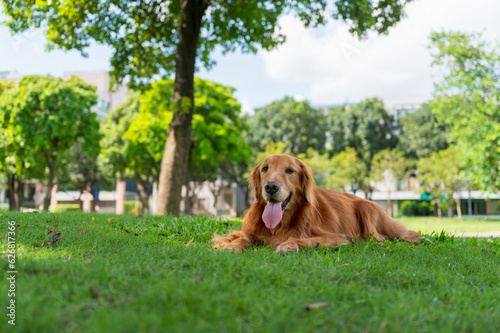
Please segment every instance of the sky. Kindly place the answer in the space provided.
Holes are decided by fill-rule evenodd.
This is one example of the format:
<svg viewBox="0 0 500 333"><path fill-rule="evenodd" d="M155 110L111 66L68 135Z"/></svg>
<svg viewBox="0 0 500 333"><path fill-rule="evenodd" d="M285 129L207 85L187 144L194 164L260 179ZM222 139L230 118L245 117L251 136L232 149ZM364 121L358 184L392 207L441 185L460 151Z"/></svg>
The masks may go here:
<svg viewBox="0 0 500 333"><path fill-rule="evenodd" d="M218 63L211 71L199 70L197 76L237 88L236 96L242 105L244 112L263 106L286 95L292 96L299 100L307 99L314 105L336 105L347 101L353 103L369 97L403 100L419 99L432 96L433 85L442 75L438 69L430 67L432 61L428 47L430 32L443 31L481 32L486 40L500 44L500 0L417 0L406 7L407 17L390 30L387 35L370 34L366 40L359 40L350 34L346 23L332 20L325 26L317 28L304 28L301 22L292 15L280 18L281 31L288 37L286 43L271 51L260 51L256 54L243 54L239 52L223 55L215 50L213 57ZM11 37L7 27L0 27L0 70L15 70L22 74L49 74L60 77L64 71L76 71L109 69L110 47L93 45L88 50L89 58L82 58L77 51L64 52L60 50L45 52L43 31L35 30Z"/></svg>

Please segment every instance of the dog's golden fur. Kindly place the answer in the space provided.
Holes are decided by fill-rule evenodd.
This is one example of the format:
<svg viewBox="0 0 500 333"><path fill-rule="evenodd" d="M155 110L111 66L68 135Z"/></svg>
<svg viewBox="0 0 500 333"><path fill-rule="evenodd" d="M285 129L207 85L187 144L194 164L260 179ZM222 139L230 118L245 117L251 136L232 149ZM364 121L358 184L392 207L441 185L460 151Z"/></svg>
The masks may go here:
<svg viewBox="0 0 500 333"><path fill-rule="evenodd" d="M277 252L298 251L300 247L319 245L330 247L349 244L351 240L366 239L371 236L376 240L400 239L417 244L421 241L418 232L407 230L402 224L391 219L380 206L372 202L347 193L341 193L331 190L326 190L316 187L310 167L298 159L287 155L271 155L253 169L249 181L256 202L245 212L241 231L233 231L229 235L221 236L215 234L213 238L214 248L237 251L241 252L256 244L268 244L274 247ZM283 213L281 221L274 230L266 227L262 217L269 196L263 189L264 185L270 181L277 182L280 186L281 197L291 195L290 201Z"/></svg>

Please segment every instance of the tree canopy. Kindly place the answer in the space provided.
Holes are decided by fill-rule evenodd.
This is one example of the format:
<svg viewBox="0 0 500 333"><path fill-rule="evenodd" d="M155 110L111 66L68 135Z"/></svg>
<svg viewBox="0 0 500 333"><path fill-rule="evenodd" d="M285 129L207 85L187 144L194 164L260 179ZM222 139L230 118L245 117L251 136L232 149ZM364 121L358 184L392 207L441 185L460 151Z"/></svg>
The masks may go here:
<svg viewBox="0 0 500 333"><path fill-rule="evenodd" d="M42 76L27 76L22 79L16 87L8 90L1 96L0 107L5 119L10 119L6 123L8 132L17 154L24 154L15 162L16 174L30 175L39 179L47 179L48 190L44 202L44 209L47 210L50 202L50 197L60 160L59 156L69 150L80 140L82 144L82 149L95 159L99 152L99 126L95 113L91 112L91 107L97 103L97 97L94 87L75 77L66 81L61 79ZM26 173L26 167L32 168L32 172Z"/></svg>
<svg viewBox="0 0 500 333"><path fill-rule="evenodd" d="M353 190L356 186L356 190L363 187L365 184L366 175L364 163L360 159L356 151L352 147L347 147L345 150L333 156L330 161L330 173L327 182L327 187L340 191Z"/></svg>
<svg viewBox="0 0 500 333"><path fill-rule="evenodd" d="M439 122L450 128L450 137L460 152L460 164L468 169L465 175L465 179L471 179L480 185L482 189L497 192L500 188L500 103L500 54L481 39L481 34L467 34L456 32L447 33L442 32L431 34L431 49L433 53L434 65L444 69L445 73L443 80L436 85L435 99L430 105Z"/></svg>
<svg viewBox="0 0 500 333"><path fill-rule="evenodd" d="M329 109L327 123L327 129L329 133L331 153L336 154L342 152L348 147L353 148L363 163L365 168L365 176L368 176L371 170L372 160L377 153L387 148L392 148L396 147L398 140L398 127L393 115L389 114L382 101L376 98L372 98L364 100L360 103L353 106L347 105ZM365 186L365 193L368 197L368 190L369 182L365 180L362 184Z"/></svg>
<svg viewBox="0 0 500 333"><path fill-rule="evenodd" d="M387 204L387 213L391 216L394 214L390 194L392 190L392 186L400 181L406 173L406 161L402 152L392 149L387 148L377 153L373 158L372 163L371 178L376 181L384 183L386 192L388 193Z"/></svg>
<svg viewBox="0 0 500 333"><path fill-rule="evenodd" d="M445 201L448 201L450 207L453 207L453 193L460 190L461 186L461 182L459 177L460 171L459 159L461 154L453 147L432 153L429 157L420 159L417 165L419 176L419 181L422 183L421 192L428 192L432 194L431 201L437 205L437 211L439 216L441 216L441 207ZM457 208L460 214L460 202L457 198ZM453 209L450 209L450 216L453 216Z"/></svg>
<svg viewBox="0 0 500 333"><path fill-rule="evenodd" d="M324 115L323 110L311 107L308 101L297 101L290 97L285 97L281 100L275 101L261 108L255 110L254 115L247 117L248 123L252 130L248 135L249 143L258 151L263 151L269 142L288 142L290 151L294 154L306 153L309 147L321 153L325 151L325 132Z"/></svg>
<svg viewBox="0 0 500 333"><path fill-rule="evenodd" d="M449 136L447 132L446 128L443 124L439 124L428 103L425 103L415 112L407 114L399 119L401 126L401 133L399 137L398 149L403 152L408 159L413 160L417 160L421 158L427 157L432 153L447 148Z"/></svg>
<svg viewBox="0 0 500 333"><path fill-rule="evenodd" d="M208 68L215 64L210 55L217 45L225 52L230 52L240 48L244 52L256 52L261 48L269 50L284 42L287 37L280 31L278 20L281 15L291 13L297 15L306 26L315 26L323 24L330 17L347 21L352 32L361 36L371 29L383 34L392 26L404 17L403 7L411 0L392 0L380 2L361 0L347 2L337 1L330 7L325 0L273 1L269 0L251 1L238 0L229 2L218 0L211 1L205 0L188 1L148 2L120 0L116 1L51 2L41 1L28 5L24 0L3 0L4 12L8 18L4 21L13 32L22 32L32 28L43 28L46 34L49 49L77 50L86 56L86 50L92 41L111 46L113 53L111 60L113 78L118 81L128 76L132 85L136 86L149 82L156 75L168 76L175 72L177 47L180 43L181 23L187 7L194 7L200 16L200 22L197 28L200 32L196 51L200 64Z"/></svg>

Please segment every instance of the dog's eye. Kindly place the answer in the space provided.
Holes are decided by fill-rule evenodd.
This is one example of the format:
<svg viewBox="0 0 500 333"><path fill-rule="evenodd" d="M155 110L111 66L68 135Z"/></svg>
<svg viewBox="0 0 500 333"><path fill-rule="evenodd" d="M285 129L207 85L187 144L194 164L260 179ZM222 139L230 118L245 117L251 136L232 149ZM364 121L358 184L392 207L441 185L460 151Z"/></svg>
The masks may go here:
<svg viewBox="0 0 500 333"><path fill-rule="evenodd" d="M268 170L268 166L265 166L262 170L263 172L267 172Z"/></svg>
<svg viewBox="0 0 500 333"><path fill-rule="evenodd" d="M289 168L284 171L288 174L293 174L294 172L294 170L293 170Z"/></svg>

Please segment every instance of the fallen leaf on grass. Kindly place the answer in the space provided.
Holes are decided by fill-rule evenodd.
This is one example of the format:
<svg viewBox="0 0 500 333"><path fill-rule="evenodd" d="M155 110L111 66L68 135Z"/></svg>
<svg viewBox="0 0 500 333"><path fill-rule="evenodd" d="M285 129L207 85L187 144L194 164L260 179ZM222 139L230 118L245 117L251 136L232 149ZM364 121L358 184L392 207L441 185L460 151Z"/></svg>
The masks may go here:
<svg viewBox="0 0 500 333"><path fill-rule="evenodd" d="M204 277L202 275L198 277L193 281L196 283L200 283L204 281Z"/></svg>
<svg viewBox="0 0 500 333"><path fill-rule="evenodd" d="M50 234L50 233L54 233L55 235L56 231L55 229L51 229L47 232Z"/></svg>
<svg viewBox="0 0 500 333"><path fill-rule="evenodd" d="M89 260L85 263L88 264L92 263L92 262L96 259L93 258Z"/></svg>
<svg viewBox="0 0 500 333"><path fill-rule="evenodd" d="M327 304L328 306L328 303L320 302L316 303L313 303L305 306L305 310L307 311L311 311L310 310L326 306Z"/></svg>
<svg viewBox="0 0 500 333"><path fill-rule="evenodd" d="M99 298L100 294L100 292L92 288L90 288L90 293L91 297L95 299Z"/></svg>
<svg viewBox="0 0 500 333"><path fill-rule="evenodd" d="M497 255L497 252L491 249L482 249L482 252L486 254L487 253L491 253L495 255Z"/></svg>
<svg viewBox="0 0 500 333"><path fill-rule="evenodd" d="M110 218L109 217L108 222L111 222L115 220L117 218Z"/></svg>
<svg viewBox="0 0 500 333"><path fill-rule="evenodd" d="M310 262L309 258L305 257L307 258L304 258L303 263Z"/></svg>
<svg viewBox="0 0 500 333"><path fill-rule="evenodd" d="M185 246L188 247L190 246L194 239L193 237L191 240L185 243Z"/></svg>
<svg viewBox="0 0 500 333"><path fill-rule="evenodd" d="M182 233L178 231L177 230L177 234L181 235L180 234Z"/></svg>
<svg viewBox="0 0 500 333"><path fill-rule="evenodd" d="M132 232L126 229L123 230L129 234L132 233ZM133 232L135 236L139 236L140 235L136 232Z"/></svg>
<svg viewBox="0 0 500 333"><path fill-rule="evenodd" d="M55 233L47 242L43 242L41 246L44 246L53 244L59 240L62 236L62 233Z"/></svg>

